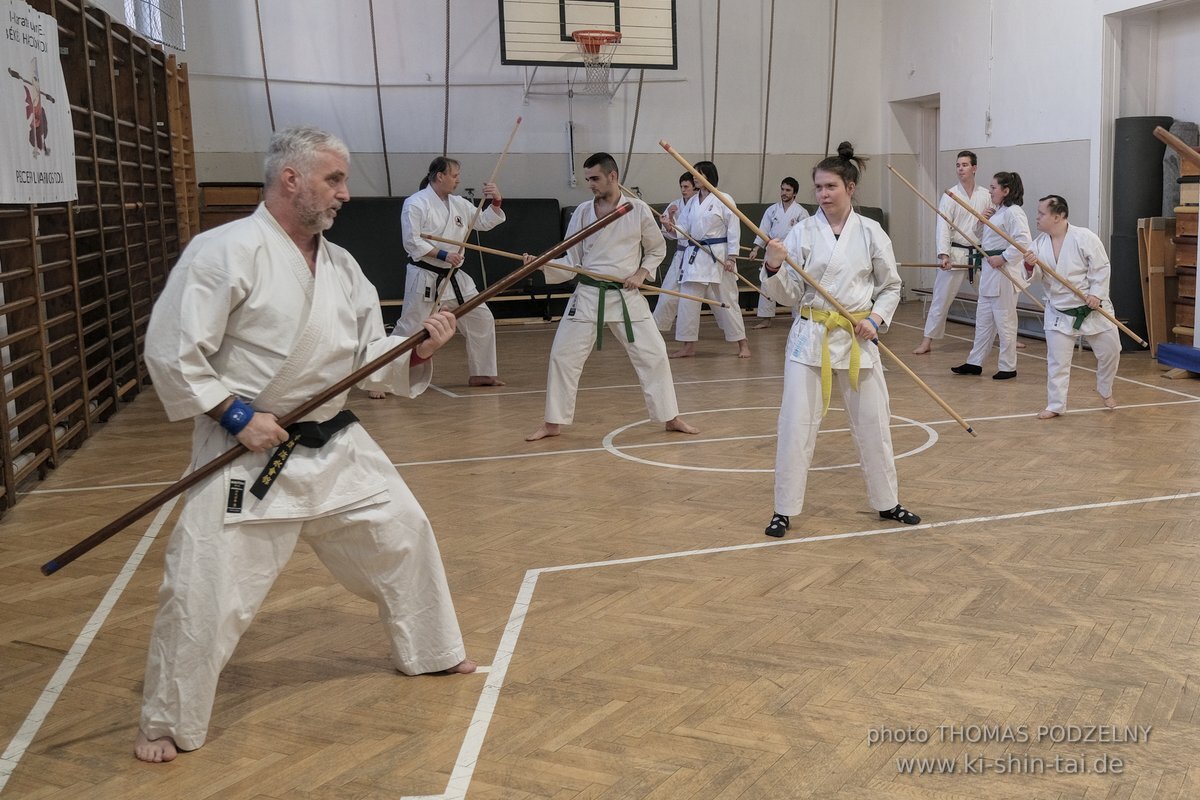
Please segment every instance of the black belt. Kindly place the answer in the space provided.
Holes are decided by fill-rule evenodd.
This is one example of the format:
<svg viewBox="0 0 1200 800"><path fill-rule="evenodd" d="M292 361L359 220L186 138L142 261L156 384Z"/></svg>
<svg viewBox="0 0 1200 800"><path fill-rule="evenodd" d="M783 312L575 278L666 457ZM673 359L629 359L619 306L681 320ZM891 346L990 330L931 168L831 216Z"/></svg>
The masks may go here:
<svg viewBox="0 0 1200 800"><path fill-rule="evenodd" d="M256 480L250 493L261 501L282 471L295 446L300 445L315 449L322 447L337 433L359 420L352 411L347 409L340 412L332 418L322 423L310 421L298 422L288 426L286 430L291 434L288 440L278 447Z"/></svg>
<svg viewBox="0 0 1200 800"><path fill-rule="evenodd" d="M449 268L441 268L432 266L422 262L410 262L415 266L434 273L439 276L435 283L434 292L434 300L440 293L440 289L442 284L447 277L450 277L451 285L456 301L461 305L465 302L463 296L458 280L458 270L453 270Z"/></svg>

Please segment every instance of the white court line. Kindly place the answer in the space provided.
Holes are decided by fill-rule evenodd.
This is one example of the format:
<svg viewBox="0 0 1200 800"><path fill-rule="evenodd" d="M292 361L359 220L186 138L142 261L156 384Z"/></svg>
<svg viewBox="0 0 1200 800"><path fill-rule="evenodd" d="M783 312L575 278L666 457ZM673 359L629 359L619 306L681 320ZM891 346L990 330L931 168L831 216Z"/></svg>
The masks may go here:
<svg viewBox="0 0 1200 800"><path fill-rule="evenodd" d="M38 699L0 758L0 793L4 787L87 651L180 498L176 496L161 508L141 538L89 620L83 627L57 669L41 693Z"/></svg>
<svg viewBox="0 0 1200 800"><path fill-rule="evenodd" d="M760 549L770 547L795 546L820 542L905 533L964 525L988 523L1065 513L1197 498L1200 491L1133 499L1084 504L897 527L882 528L812 537L760 542L530 569L525 573L487 681L469 725L445 791L440 795L406 796L400 800L463 800L466 796L515 647L530 608L538 579L543 574L572 571Z"/></svg>
<svg viewBox="0 0 1200 800"><path fill-rule="evenodd" d="M430 383L427 387L447 396L456 399L462 399L464 396Z"/></svg>

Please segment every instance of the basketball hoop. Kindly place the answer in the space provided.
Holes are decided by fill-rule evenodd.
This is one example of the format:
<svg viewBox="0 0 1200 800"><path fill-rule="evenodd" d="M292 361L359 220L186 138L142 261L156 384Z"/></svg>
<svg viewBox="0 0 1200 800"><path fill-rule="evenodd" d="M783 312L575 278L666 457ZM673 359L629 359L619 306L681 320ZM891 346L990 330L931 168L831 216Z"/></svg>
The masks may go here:
<svg viewBox="0 0 1200 800"><path fill-rule="evenodd" d="M617 45L621 40L621 34L617 30L576 30L570 34L576 43L586 71L586 83L581 91L585 94L604 95L609 94L609 83L610 69Z"/></svg>

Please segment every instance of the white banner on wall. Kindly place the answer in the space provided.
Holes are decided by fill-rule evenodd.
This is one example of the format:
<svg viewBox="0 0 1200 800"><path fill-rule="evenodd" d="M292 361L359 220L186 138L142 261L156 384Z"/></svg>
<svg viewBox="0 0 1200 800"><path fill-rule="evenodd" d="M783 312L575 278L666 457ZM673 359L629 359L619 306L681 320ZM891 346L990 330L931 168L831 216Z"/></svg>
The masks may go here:
<svg viewBox="0 0 1200 800"><path fill-rule="evenodd" d="M52 16L38 12L22 0L0 0L3 18L0 22L0 122L0 203L19 204L77 200L74 139L70 109L60 60L57 24Z"/></svg>

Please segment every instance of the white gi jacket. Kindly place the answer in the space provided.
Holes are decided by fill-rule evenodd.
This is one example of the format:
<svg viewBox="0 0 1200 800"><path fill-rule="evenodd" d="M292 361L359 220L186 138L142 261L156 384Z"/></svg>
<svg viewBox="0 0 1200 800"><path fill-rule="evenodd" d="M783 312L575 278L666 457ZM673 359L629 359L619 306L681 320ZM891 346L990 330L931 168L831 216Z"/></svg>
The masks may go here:
<svg viewBox="0 0 1200 800"><path fill-rule="evenodd" d="M1043 232L1033 243L1033 249L1041 260L1085 295L1093 295L1101 299L1101 306L1112 315L1114 311L1109 295L1109 284L1111 273L1109 258L1100 239L1089 229L1069 224L1058 258L1054 258L1053 243L1049 234ZM1095 310L1085 318L1080 329L1074 329L1074 317L1057 311L1086 305L1082 300L1058 281L1034 266L1033 279L1041 279L1046 289L1046 310L1043 328L1048 331L1055 330L1068 335L1093 335L1117 326Z"/></svg>
<svg viewBox="0 0 1200 800"><path fill-rule="evenodd" d="M795 225L784 242L792 259L850 312L873 311L884 320L879 332L885 331L899 303L901 283L890 239L878 223L852 211L836 240L822 209L815 214ZM760 277L763 289L780 304L832 311L832 307L790 267L785 264L772 276L763 266ZM789 333L787 355L789 359L809 366L820 367L826 326L797 315ZM852 333L839 328L829 331L830 362L834 369L849 369ZM874 347L861 347L860 367L866 368L875 365Z"/></svg>
<svg viewBox="0 0 1200 800"><path fill-rule="evenodd" d="M989 221L1027 250L1031 244L1031 239L1028 219L1023 209L1015 204L998 208ZM985 251L1003 250L1002 256L1007 262L1002 268L1023 287L1028 285L1025 276L1022 253L989 227L983 227L981 242ZM978 292L982 297L1011 297L1019 290L996 269L985 263L981 269Z"/></svg>
<svg viewBox="0 0 1200 800"><path fill-rule="evenodd" d="M626 197L622 201L633 204L633 210L568 250L564 262L607 276L617 282L622 282L642 267L649 272L649 280L654 280L657 268L665 256L666 244L648 205L639 199ZM650 318L649 305L641 292L621 289L605 291L605 321L624 320L621 299L623 295L631 322ZM564 319L595 322L596 318L600 288L579 283L564 312ZM595 202L591 201L577 206L572 215L566 234L568 238L597 220ZM558 283L572 279L576 274L550 267L544 270L547 283Z"/></svg>
<svg viewBox="0 0 1200 800"><path fill-rule="evenodd" d="M696 201L686 229L689 236L700 242L715 239L727 240L698 248L689 241L682 265L681 282L721 283L724 272L723 261L738 252L740 237L740 226L738 217L713 194L709 192L703 201ZM720 260L714 261L708 254L708 249ZM732 198L726 193L724 197L732 203Z"/></svg>
<svg viewBox="0 0 1200 800"><path fill-rule="evenodd" d="M314 277L303 255L262 203L252 216L197 235L189 244L154 307L147 332L145 358L157 392L170 419L195 418L192 467L201 466L237 443L206 413L234 394L257 409L281 416L403 340L385 335L376 291L349 252L321 237ZM259 501L248 493L272 453L246 454L192 491L189 502L225 504L231 480L242 480L246 490L241 510L225 512L226 524L274 519L307 518L378 501L394 471L388 459L359 424L340 431L320 450L298 446L266 497ZM410 352L372 375L372 381L385 384L396 394L414 397L425 389L433 373L429 362L409 369ZM326 421L343 408L345 392L312 411L305 419Z"/></svg>
<svg viewBox="0 0 1200 800"><path fill-rule="evenodd" d="M421 234L430 234L462 242L467 237L468 227L475 216L475 207L468 199L452 194L444 202L429 185L405 200L402 210L402 234L405 250L413 263L422 263L444 270L450 268L451 264L437 258L438 251L456 252L456 247L423 239ZM486 231L505 221L505 214L490 204L479 216L473 230ZM427 292L431 295L424 299L433 300L432 289L439 278L433 273L422 269L422 285L412 286L420 293ZM473 281L460 269L455 276L461 273L464 292L464 300L477 293ZM442 291L443 297L453 297L451 286ZM406 296L413 281L411 277L406 285Z"/></svg>
<svg viewBox="0 0 1200 800"><path fill-rule="evenodd" d="M793 201L789 207L785 209L782 202L777 202L767 209L758 227L772 239L784 239L790 231L792 227L810 216L806 209L797 201ZM752 245L762 247L766 242L760 237L756 236Z"/></svg>
<svg viewBox="0 0 1200 800"><path fill-rule="evenodd" d="M939 202L939 211L951 219L956 227L971 235L978 243L984 224L948 196L943 195ZM958 232L953 229L942 217L938 216L936 227L936 255L952 256L952 242L961 245L969 245ZM983 187L977 184L974 191L969 197L962 184L958 183L949 190L965 201L982 215L992 206L989 192ZM963 249L965 253L975 253L974 247L969 247Z"/></svg>

